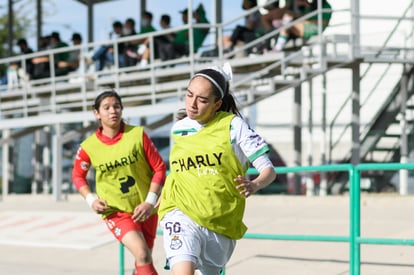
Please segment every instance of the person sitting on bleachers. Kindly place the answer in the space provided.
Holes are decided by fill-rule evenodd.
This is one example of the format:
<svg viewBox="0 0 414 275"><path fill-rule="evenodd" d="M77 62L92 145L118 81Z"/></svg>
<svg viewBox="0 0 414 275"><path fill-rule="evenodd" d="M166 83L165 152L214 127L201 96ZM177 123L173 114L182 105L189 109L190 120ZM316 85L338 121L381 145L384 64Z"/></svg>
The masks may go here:
<svg viewBox="0 0 414 275"><path fill-rule="evenodd" d="M47 50L52 48L51 46L50 39L51 41L51 36L49 35L45 35L47 36L42 36L39 41L38 47L38 51L42 51Z"/></svg>
<svg viewBox="0 0 414 275"><path fill-rule="evenodd" d="M129 41L125 44L127 45L126 50L125 56L126 60L126 66L131 66L136 65L141 58L144 52L149 46L149 38L143 38L137 40ZM152 24L153 17L152 13L148 11L145 11L142 13L141 26L139 34L144 34L156 31Z"/></svg>
<svg viewBox="0 0 414 275"><path fill-rule="evenodd" d="M164 60L165 58L161 55L164 53L159 50L162 46L162 45L171 43L174 39L175 35L175 33L168 33L163 35L154 37L154 57L155 59L160 58ZM146 47L142 48L141 46L138 54L141 54L140 59L141 57L140 66L144 67L148 65L151 53L149 48L150 40L148 39L147 38L143 44ZM163 14L160 19L160 25L162 30L165 30L171 28L170 23L171 19L169 15L165 14Z"/></svg>
<svg viewBox="0 0 414 275"><path fill-rule="evenodd" d="M259 10L257 10L246 17L244 26L240 25L237 25L230 36L223 36L223 46L225 51L232 51L235 45L248 43L254 40L263 34L263 28L261 22L261 14ZM257 6L257 0L243 0L242 5L243 10L248 10L253 8Z"/></svg>
<svg viewBox="0 0 414 275"><path fill-rule="evenodd" d="M261 22L266 33L278 28L294 19L296 19L304 15L309 7L309 2L306 0L286 0L284 6L280 8L279 2L281 1L276 1L272 3L265 5L264 7L268 13L262 15ZM288 14L291 16L284 19L283 21L284 14Z"/></svg>
<svg viewBox="0 0 414 275"><path fill-rule="evenodd" d="M279 8L279 0L263 6L267 13L263 14L258 10L248 14L245 18L245 24L236 26L231 35L226 35L222 38L224 54L233 51L235 46L245 44L251 42L256 39L259 38L268 32L273 31L272 21L277 18L282 18L284 10L285 9ZM253 53L261 53L265 50L269 50L270 46L270 39L267 39L243 51L236 53L236 56L244 56ZM258 6L257 0L242 0L242 9L247 11ZM218 45L213 49L202 53L202 56L207 57L214 57L218 55ZM290 2L294 0L286 0Z"/></svg>
<svg viewBox="0 0 414 275"><path fill-rule="evenodd" d="M50 77L50 68L49 55L44 56L36 57L32 59L33 65L32 79L37 79ZM53 32L50 37L50 48L53 49L68 47L67 43L62 41L58 32ZM54 62L53 66L57 67L57 64L61 61L68 61L70 53L67 51L63 52L59 52L54 55Z"/></svg>
<svg viewBox="0 0 414 275"><path fill-rule="evenodd" d="M30 48L26 39L22 38L17 41L17 45L19 46L21 54L29 54L35 52ZM25 62L26 71L22 71L20 74L20 75L25 74L31 75L33 67L32 59L26 59ZM21 68L19 69L24 69L22 68Z"/></svg>
<svg viewBox="0 0 414 275"><path fill-rule="evenodd" d="M48 77L50 76L50 71L49 58L46 54L45 56L38 56L33 58L32 61L33 66L31 74L31 79L38 79ZM39 42L39 52L44 51L51 49L52 49L51 42L51 36L43 36Z"/></svg>
<svg viewBox="0 0 414 275"><path fill-rule="evenodd" d="M263 14L261 18L261 22L263 26L265 33L271 32L296 19L304 15L306 9L309 5L307 1L301 0L286 0L284 6L282 7L279 6L279 0L265 5L263 9L266 9L267 13ZM264 47L268 50L272 50L272 41L276 41L279 35L279 34L266 40ZM285 17L284 15L290 15Z"/></svg>
<svg viewBox="0 0 414 275"><path fill-rule="evenodd" d="M115 57L113 44L107 45L101 45L93 54L92 58L86 57L86 64L92 64L96 61L96 71L102 71L106 64L106 63L115 64ZM115 21L112 25L112 30L109 34L109 38L111 41L124 36L123 31L123 24L119 21ZM124 61L125 43L117 43L118 53L118 61L119 67L124 67Z"/></svg>
<svg viewBox="0 0 414 275"><path fill-rule="evenodd" d="M264 8L267 12L261 16L261 23L263 27L265 32L269 32L275 29L276 28L280 27L280 23L283 16L283 15L289 7L291 1L295 1L293 0L287 0L285 6L281 8L278 1L265 5Z"/></svg>
<svg viewBox="0 0 414 275"><path fill-rule="evenodd" d="M66 75L70 72L77 70L79 66L80 50L81 49L77 49L69 52L69 58L66 60L61 60L57 62L56 74L57 76ZM75 32L72 36L72 42L74 46L80 45L82 42L82 38L80 34Z"/></svg>
<svg viewBox="0 0 414 275"><path fill-rule="evenodd" d="M318 14L304 21L294 24L291 28L281 31L273 50L277 52L282 50L288 40L291 36L303 38L308 39L313 36L318 35ZM307 14L314 11L318 9L318 0L312 0L309 2L306 0L294 0L302 4L303 13ZM322 31L324 31L328 25L331 18L332 13L331 11L327 11L322 13ZM283 22L287 23L294 19L294 16L289 11L283 15ZM322 0L322 9L331 9L331 5L329 4L327 0Z"/></svg>
<svg viewBox="0 0 414 275"><path fill-rule="evenodd" d="M19 63L21 62L14 62L12 63L8 66L6 74L1 78L1 84L8 84L9 88L14 87L17 83L19 76L22 76L26 78L31 75L33 65L32 63L32 59L25 59L25 72L23 69L22 64ZM21 55L22 54L28 54L33 53L33 50L29 47L26 39L22 38L17 41L17 45L19 46Z"/></svg>
<svg viewBox="0 0 414 275"><path fill-rule="evenodd" d="M135 54L137 50L139 41L127 41L123 44L125 45L124 60L124 67L126 67L136 65L137 61L137 59L133 56L131 56L131 54ZM136 35L137 33L135 29L135 21L133 18L129 18L125 20L123 32L124 36L123 37Z"/></svg>
<svg viewBox="0 0 414 275"><path fill-rule="evenodd" d="M160 50L162 53L162 60L174 59L185 55L189 55L190 51L189 31L188 29L184 29L177 32L172 42L162 45ZM203 43L209 31L209 28L194 27L193 32L193 53L196 53ZM206 17L206 13L202 4L201 3L193 13L194 21L195 19L196 24L208 24L209 22ZM183 23L186 24L188 23L188 9L183 9L185 10L181 11Z"/></svg>

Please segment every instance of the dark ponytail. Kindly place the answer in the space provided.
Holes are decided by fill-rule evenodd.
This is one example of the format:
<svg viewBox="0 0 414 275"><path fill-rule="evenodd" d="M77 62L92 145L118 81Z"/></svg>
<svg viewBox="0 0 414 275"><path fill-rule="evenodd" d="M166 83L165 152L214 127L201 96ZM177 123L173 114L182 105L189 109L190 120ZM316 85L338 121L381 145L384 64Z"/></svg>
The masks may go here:
<svg viewBox="0 0 414 275"><path fill-rule="evenodd" d="M237 105L235 99L231 93L227 92L222 99L222 104L219 109L218 111L223 111L235 114L238 116L242 117L242 116L237 107Z"/></svg>

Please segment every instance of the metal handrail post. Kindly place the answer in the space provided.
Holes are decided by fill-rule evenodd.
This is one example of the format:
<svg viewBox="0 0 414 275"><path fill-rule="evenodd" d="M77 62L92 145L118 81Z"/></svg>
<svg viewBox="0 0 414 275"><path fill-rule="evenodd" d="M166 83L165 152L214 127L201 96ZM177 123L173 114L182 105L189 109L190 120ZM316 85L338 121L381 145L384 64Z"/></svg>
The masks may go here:
<svg viewBox="0 0 414 275"><path fill-rule="evenodd" d="M351 26L352 30L351 41L351 49L350 53L351 55L351 59L359 58L360 54L360 11L359 0L352 0L351 3Z"/></svg>
<svg viewBox="0 0 414 275"><path fill-rule="evenodd" d="M350 275L360 275L360 243L357 241L360 236L360 175L359 171L354 166L350 173L349 177L350 183L350 213L351 217L350 222L350 244L349 242L350 250Z"/></svg>
<svg viewBox="0 0 414 275"><path fill-rule="evenodd" d="M124 265L125 267L125 257L124 246L120 241L119 250L119 269L120 275L124 275L125 270Z"/></svg>

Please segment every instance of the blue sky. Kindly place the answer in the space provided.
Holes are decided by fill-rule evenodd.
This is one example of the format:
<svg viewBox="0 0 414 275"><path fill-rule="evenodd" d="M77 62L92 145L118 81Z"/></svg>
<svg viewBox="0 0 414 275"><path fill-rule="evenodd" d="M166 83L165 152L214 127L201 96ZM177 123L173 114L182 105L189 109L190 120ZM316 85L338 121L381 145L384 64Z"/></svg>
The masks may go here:
<svg viewBox="0 0 414 275"><path fill-rule="evenodd" d="M80 32L86 42L87 37L87 7L74 0L49 0L55 4L55 14L45 18L45 24L43 28L43 34L48 34L54 31L60 32L61 37L64 41L69 42L73 32ZM119 20L123 23L127 17L131 17L135 19L138 24L140 17L139 0L115 0L104 3L96 4L94 11L94 39L97 40L107 39L113 20ZM165 13L170 15L172 19L171 25L174 27L182 25L180 11L188 5L188 0L147 0L147 9L154 14L153 25L156 29L160 29L158 22L161 15ZM238 15L242 12L241 1L224 1L223 17L224 21L231 19ZM193 0L193 7L197 7L199 3L203 3L207 12L208 19L212 19L212 0ZM35 46L33 41L32 47ZM29 44L31 40L29 37Z"/></svg>

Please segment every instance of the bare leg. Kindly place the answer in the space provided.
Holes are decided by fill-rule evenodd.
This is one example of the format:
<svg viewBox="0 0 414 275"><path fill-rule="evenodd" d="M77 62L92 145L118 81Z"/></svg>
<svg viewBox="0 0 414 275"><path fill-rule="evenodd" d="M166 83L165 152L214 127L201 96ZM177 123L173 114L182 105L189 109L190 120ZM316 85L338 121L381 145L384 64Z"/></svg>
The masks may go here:
<svg viewBox="0 0 414 275"><path fill-rule="evenodd" d="M172 274L175 275L193 275L195 274L195 270L194 266L192 262L181 262L174 264L174 266L172 268Z"/></svg>
<svg viewBox="0 0 414 275"><path fill-rule="evenodd" d="M131 231L126 233L122 240L122 242L125 246L131 252L135 259L135 275L139 274L142 275L158 275L152 262L152 251L148 247L145 241L144 237L142 233L138 231Z"/></svg>
<svg viewBox="0 0 414 275"><path fill-rule="evenodd" d="M122 242L129 251L131 252L135 259L137 265L145 265L152 262L151 250L147 247L144 237L142 233L137 231L130 231L123 237Z"/></svg>

